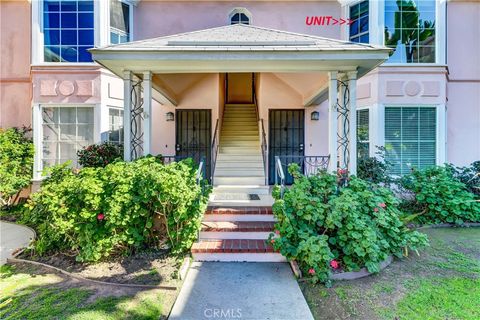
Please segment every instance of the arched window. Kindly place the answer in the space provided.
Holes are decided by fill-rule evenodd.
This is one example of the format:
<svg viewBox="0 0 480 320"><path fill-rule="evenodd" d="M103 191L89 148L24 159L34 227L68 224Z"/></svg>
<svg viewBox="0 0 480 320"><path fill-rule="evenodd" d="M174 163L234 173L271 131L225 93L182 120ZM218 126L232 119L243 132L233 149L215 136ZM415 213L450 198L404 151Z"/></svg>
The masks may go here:
<svg viewBox="0 0 480 320"><path fill-rule="evenodd" d="M230 12L229 17L229 23L233 25L234 24L247 24L247 25L251 24L251 20L252 15L251 14L246 8L235 8Z"/></svg>

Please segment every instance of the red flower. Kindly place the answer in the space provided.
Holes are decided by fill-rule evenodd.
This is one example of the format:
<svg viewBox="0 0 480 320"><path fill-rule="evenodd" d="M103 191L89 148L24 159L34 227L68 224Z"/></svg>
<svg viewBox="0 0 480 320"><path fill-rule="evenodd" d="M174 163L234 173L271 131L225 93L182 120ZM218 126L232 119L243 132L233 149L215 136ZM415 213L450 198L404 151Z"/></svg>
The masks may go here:
<svg viewBox="0 0 480 320"><path fill-rule="evenodd" d="M312 268L311 267L308 271L308 273L312 275L315 274L315 270Z"/></svg>
<svg viewBox="0 0 480 320"><path fill-rule="evenodd" d="M387 207L386 206L386 204L384 203L380 203L377 205L383 208Z"/></svg>
<svg viewBox="0 0 480 320"><path fill-rule="evenodd" d="M274 234L280 235L280 231L278 230L273 231L276 233Z"/></svg>
<svg viewBox="0 0 480 320"><path fill-rule="evenodd" d="M338 169L337 172L338 174L342 175L347 173L349 171L346 169Z"/></svg>
<svg viewBox="0 0 480 320"><path fill-rule="evenodd" d="M337 269L339 267L339 263L335 260L331 260L330 262L330 266L334 269Z"/></svg>
<svg viewBox="0 0 480 320"><path fill-rule="evenodd" d="M376 206L374 209L374 212L378 212L379 210Z"/></svg>
<svg viewBox="0 0 480 320"><path fill-rule="evenodd" d="M103 213L99 213L97 216L97 219L101 221L102 220L103 220L105 216L104 215Z"/></svg>
<svg viewBox="0 0 480 320"><path fill-rule="evenodd" d="M270 243L271 241L271 244L274 244L275 240L273 239L271 239Z"/></svg>

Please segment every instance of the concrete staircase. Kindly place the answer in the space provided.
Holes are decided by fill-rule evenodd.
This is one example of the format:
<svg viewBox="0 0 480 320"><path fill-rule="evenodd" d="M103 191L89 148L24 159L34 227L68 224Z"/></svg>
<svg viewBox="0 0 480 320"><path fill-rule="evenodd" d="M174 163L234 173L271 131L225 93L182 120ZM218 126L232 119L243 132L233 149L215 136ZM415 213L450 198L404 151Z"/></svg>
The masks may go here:
<svg viewBox="0 0 480 320"><path fill-rule="evenodd" d="M214 185L232 185L236 186L255 185L265 185L265 180L264 167L261 149L260 137L257 118L256 109L254 104L225 104L222 127L220 132L219 147L214 175Z"/></svg>

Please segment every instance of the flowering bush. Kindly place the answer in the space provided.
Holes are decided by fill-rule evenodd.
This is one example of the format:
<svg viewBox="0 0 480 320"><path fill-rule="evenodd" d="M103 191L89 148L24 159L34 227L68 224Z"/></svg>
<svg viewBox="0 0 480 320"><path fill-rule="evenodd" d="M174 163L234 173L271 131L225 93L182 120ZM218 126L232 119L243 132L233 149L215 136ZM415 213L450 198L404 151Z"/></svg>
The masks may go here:
<svg viewBox="0 0 480 320"><path fill-rule="evenodd" d="M105 142L100 144L94 144L86 147L78 151L77 153L79 164L84 167L104 167L118 159L123 159L123 149L121 146L114 144L110 142Z"/></svg>
<svg viewBox="0 0 480 320"><path fill-rule="evenodd" d="M388 189L370 183L353 176L349 178L348 186L342 188L338 188L338 176L323 172L313 176L307 177L300 174L296 165L291 165L288 170L294 177L294 183L290 189L286 190L282 199L277 189L274 193L275 201L273 209L277 222L275 226L280 235L276 237L272 234L270 238L275 240L272 246L290 260L296 260L303 271L311 275L314 280L328 283L330 273L335 269L350 271L365 267L371 272L378 272L380 263L392 254L399 256L409 248L415 250L427 244L426 235L408 229L399 218L398 201Z"/></svg>
<svg viewBox="0 0 480 320"><path fill-rule="evenodd" d="M151 156L132 162L116 162L103 168L85 168L76 171L69 169L68 164L52 167L49 178L43 183L40 191L32 195L31 199L27 205L30 210L24 217L24 222L35 227L38 234L34 247L37 253L41 255L52 250L68 251L77 254L77 261L96 261L102 258L116 253L127 252L147 246L158 246L166 243L174 253L184 252L190 248L196 238L208 197L208 190L204 191L196 182L196 168L190 159L168 165L164 165Z"/></svg>
<svg viewBox="0 0 480 320"><path fill-rule="evenodd" d="M468 191L465 184L455 178L453 173L449 168L437 166L421 170L414 169L410 174L403 176L400 181L402 186L405 191L412 194L412 197L408 198L403 202L402 206L407 212L411 214L407 219L424 224L437 223L449 223L462 224L465 222L480 222L480 202L476 200L474 194Z"/></svg>
<svg viewBox="0 0 480 320"><path fill-rule="evenodd" d="M25 129L12 128L4 130L0 128L0 209L11 206L15 195L19 193L24 188L29 186L32 176L34 148L32 141L26 134L31 130Z"/></svg>
<svg viewBox="0 0 480 320"><path fill-rule="evenodd" d="M448 163L447 167L452 173L453 177L460 181L460 182L464 183L468 191L472 193L478 198L480 198L480 161L475 161L469 166L461 167L457 167Z"/></svg>

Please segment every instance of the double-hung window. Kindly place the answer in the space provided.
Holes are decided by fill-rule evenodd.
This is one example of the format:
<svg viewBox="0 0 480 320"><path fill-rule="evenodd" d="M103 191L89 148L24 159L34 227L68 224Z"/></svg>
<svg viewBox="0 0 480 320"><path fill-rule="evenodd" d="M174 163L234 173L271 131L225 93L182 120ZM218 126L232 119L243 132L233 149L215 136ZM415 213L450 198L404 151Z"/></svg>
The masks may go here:
<svg viewBox="0 0 480 320"><path fill-rule="evenodd" d="M369 43L369 1L367 0L366 1L362 1L354 5L350 6L349 11L350 26L349 27L349 40L352 42Z"/></svg>
<svg viewBox="0 0 480 320"><path fill-rule="evenodd" d="M422 106L385 106L385 137L386 159L393 164L392 173L398 175L402 175L408 173L414 167L420 169L431 166L436 165L437 130L436 107Z"/></svg>
<svg viewBox="0 0 480 320"><path fill-rule="evenodd" d="M395 50L388 62L393 63L436 63L435 53L436 49L436 4L435 0L385 0L385 45Z"/></svg>
<svg viewBox="0 0 480 320"><path fill-rule="evenodd" d="M357 111L357 159L360 159L369 157L370 150L369 129L369 109L362 109Z"/></svg>
<svg viewBox="0 0 480 320"><path fill-rule="evenodd" d="M129 5L118 0L110 0L110 44L117 44L126 42L130 41L130 7Z"/></svg>
<svg viewBox="0 0 480 320"><path fill-rule="evenodd" d="M123 111L122 109L114 108L109 108L109 122L108 141L116 144L121 145L123 144Z"/></svg>
<svg viewBox="0 0 480 320"><path fill-rule="evenodd" d="M42 145L42 153L43 167L61 163L71 160L74 166L78 166L77 159L77 151L94 143L94 107L85 105L71 106L63 106L51 105L42 107L42 134L43 138Z"/></svg>
<svg viewBox="0 0 480 320"><path fill-rule="evenodd" d="M49 0L43 0L43 24L44 46L44 62L92 62L91 54L87 50L94 47L94 0L63 0L59 1Z"/></svg>

